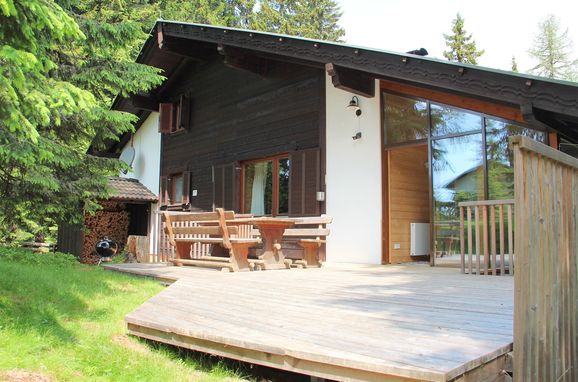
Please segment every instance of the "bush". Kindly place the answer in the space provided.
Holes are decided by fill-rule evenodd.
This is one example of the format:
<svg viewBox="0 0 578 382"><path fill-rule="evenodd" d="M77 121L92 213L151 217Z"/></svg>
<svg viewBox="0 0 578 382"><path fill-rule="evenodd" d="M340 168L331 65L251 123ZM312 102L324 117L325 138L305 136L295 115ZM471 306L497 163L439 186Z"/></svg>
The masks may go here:
<svg viewBox="0 0 578 382"><path fill-rule="evenodd" d="M35 253L28 249L18 248L0 247L0 261L5 261L17 263L36 265L40 265L62 267L68 267L78 263L76 257L70 254L60 252L40 253Z"/></svg>

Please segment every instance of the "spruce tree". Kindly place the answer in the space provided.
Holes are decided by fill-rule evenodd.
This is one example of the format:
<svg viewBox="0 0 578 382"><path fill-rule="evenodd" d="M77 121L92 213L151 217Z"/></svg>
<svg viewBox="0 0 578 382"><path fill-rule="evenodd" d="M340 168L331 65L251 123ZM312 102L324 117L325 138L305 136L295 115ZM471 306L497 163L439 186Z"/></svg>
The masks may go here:
<svg viewBox="0 0 578 382"><path fill-rule="evenodd" d="M472 41L472 35L467 33L464 26L464 20L458 12L456 18L452 22L452 34L444 34L444 36L448 50L443 52L444 57L451 61L455 61L475 65L477 64L477 58L484 54L484 50L478 50L474 39Z"/></svg>
<svg viewBox="0 0 578 382"><path fill-rule="evenodd" d="M116 94L127 95L149 89L163 81L155 69L134 64L135 54L142 40L142 29L125 20L128 9L105 10L101 2L64 1L60 4L50 0L0 0L0 179L0 240L19 227L29 231L49 226L60 220L78 221L85 210L91 211L97 208L96 200L107 195L107 175L116 174L121 166L119 161L85 155L90 145L101 146L105 140L116 139L124 132L131 130L135 117L128 114L110 110L111 101Z"/></svg>
<svg viewBox="0 0 578 382"><path fill-rule="evenodd" d="M537 75L552 78L576 80L578 71L578 59L571 59L572 53L572 42L568 36L568 29L562 32L558 21L553 15L549 15L544 21L539 24L539 31L534 40L534 44L529 51L530 56L539 63L531 69L530 72Z"/></svg>

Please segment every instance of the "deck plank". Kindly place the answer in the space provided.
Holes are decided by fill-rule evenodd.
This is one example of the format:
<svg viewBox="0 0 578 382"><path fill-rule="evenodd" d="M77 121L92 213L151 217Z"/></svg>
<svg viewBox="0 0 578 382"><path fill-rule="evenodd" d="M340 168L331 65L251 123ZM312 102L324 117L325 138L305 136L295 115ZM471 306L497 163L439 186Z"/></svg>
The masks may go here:
<svg viewBox="0 0 578 382"><path fill-rule="evenodd" d="M508 352L512 347L513 297L513 277L494 278L463 275L458 270L417 265L374 267L336 267L243 273L226 273L167 267L146 270L141 264L137 272L179 279L175 283L125 317L132 334L187 346L188 342L197 348L223 355L229 347L231 357L274 366L294 371L311 372L307 367L325 369L317 375L335 377L328 370L343 374L344 379L356 370L375 379L444 381L455 378Z"/></svg>

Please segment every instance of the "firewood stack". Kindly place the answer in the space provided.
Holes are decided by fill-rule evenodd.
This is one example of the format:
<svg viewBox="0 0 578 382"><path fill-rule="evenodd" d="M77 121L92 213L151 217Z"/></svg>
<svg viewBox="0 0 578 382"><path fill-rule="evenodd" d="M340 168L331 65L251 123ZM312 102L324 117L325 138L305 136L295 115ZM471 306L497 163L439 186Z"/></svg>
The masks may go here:
<svg viewBox="0 0 578 382"><path fill-rule="evenodd" d="M125 209L125 203L112 202L109 201L100 203L104 208L93 215L85 215L85 228L87 231L84 235L84 240L80 260L82 263L91 264L97 264L101 258L95 252L96 243L106 237L115 241L119 246L119 253L124 247L127 241L130 218L130 214Z"/></svg>

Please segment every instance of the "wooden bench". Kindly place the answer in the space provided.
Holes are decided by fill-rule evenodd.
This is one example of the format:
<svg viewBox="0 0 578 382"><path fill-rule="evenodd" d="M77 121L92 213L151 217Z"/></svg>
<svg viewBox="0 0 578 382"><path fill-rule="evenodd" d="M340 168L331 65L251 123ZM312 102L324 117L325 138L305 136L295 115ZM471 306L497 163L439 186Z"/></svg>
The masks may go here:
<svg viewBox="0 0 578 382"><path fill-rule="evenodd" d="M214 212L171 214L163 211L162 218L165 224L165 230L170 244L175 247L176 256L172 261L176 266L189 265L219 268L223 270L238 271L250 270L248 259L249 248L260 243L260 238L251 238L235 237L240 230L237 226L228 224L235 219L234 211L228 211L218 208ZM217 245L223 247L228 253L228 257L204 256L195 259L191 258L192 247L195 243Z"/></svg>
<svg viewBox="0 0 578 382"><path fill-rule="evenodd" d="M297 244L304 250L303 259L293 261L292 266L303 268L314 267L321 267L319 255L319 250L326 242L325 238L331 232L326 226L332 222L332 217L325 215L321 216L311 217L289 218L295 221L295 225L291 228L286 229L283 235L284 238L288 238L297 239ZM254 229L253 236L256 237L259 235L259 231Z"/></svg>

